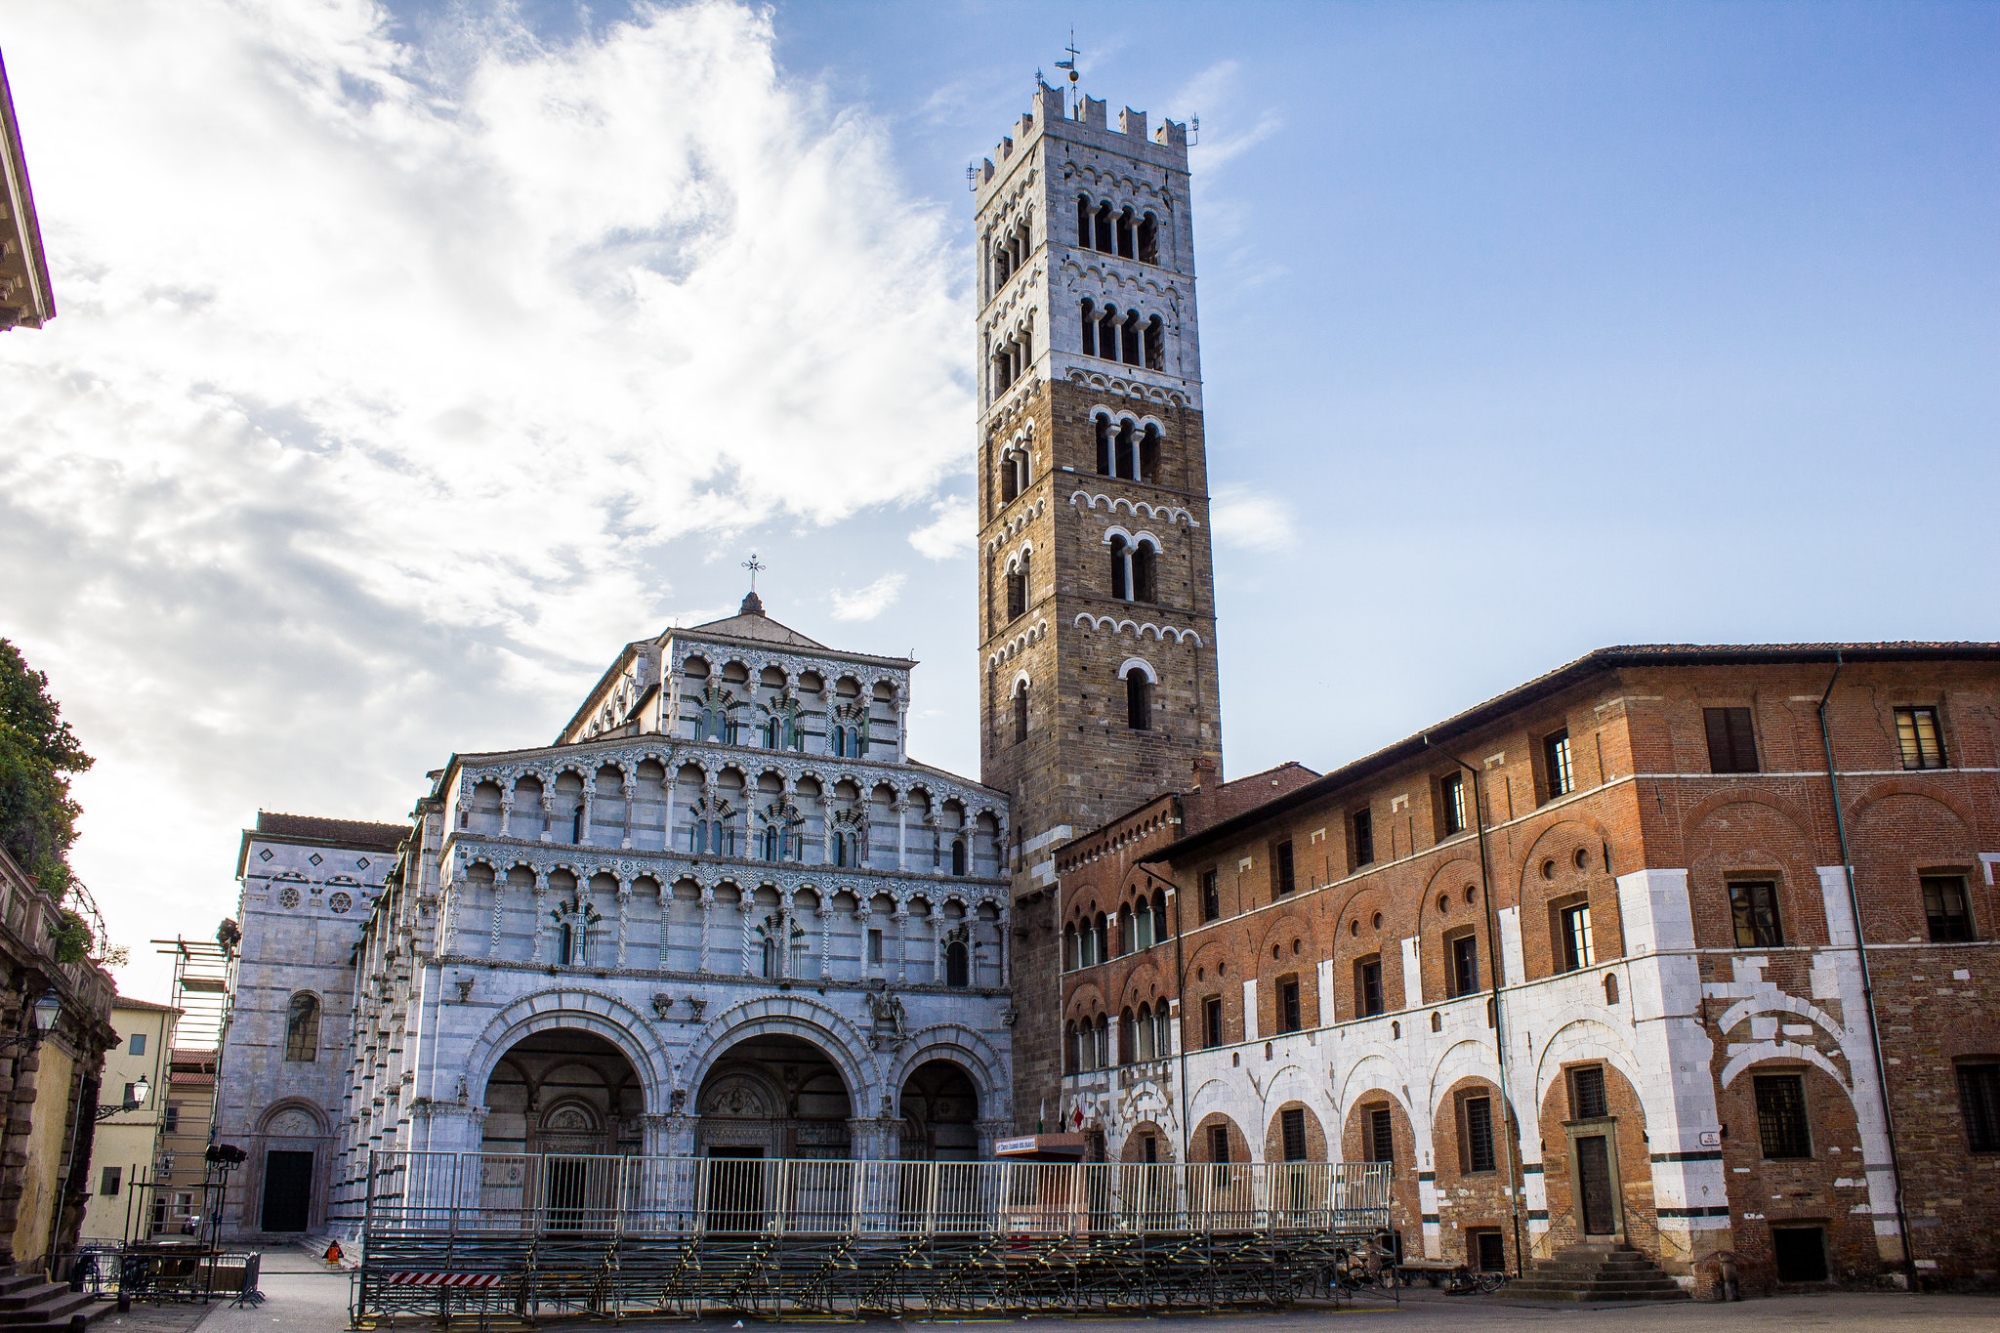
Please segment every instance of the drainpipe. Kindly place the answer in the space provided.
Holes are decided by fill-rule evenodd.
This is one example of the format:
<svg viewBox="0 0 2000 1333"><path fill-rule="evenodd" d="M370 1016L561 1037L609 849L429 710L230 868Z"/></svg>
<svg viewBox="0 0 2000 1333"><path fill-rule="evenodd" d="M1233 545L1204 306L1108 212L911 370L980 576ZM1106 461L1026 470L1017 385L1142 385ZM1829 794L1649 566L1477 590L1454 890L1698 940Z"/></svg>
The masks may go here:
<svg viewBox="0 0 2000 1333"><path fill-rule="evenodd" d="M1904 1275L1910 1292L1918 1288L1910 1227L1907 1216L1884 1055L1877 1016L1862 919L1842 807L1827 712L1829 699L1844 665L1840 652L1836 649L1836 669L1817 708L1841 860L1856 941L1866 1013L1875 1063L1876 1080L1882 1103Z"/></svg>
<svg viewBox="0 0 2000 1333"><path fill-rule="evenodd" d="M1512 1129L1519 1129L1519 1120L1512 1115L1512 1097L1508 1078L1501 965L1503 960L1498 936L1497 909L1492 891L1481 771L1453 753L1434 746L1426 732L1420 738L1426 749L1436 749L1471 775L1489 960L1490 989L1502 1106L1501 1140L1506 1162L1510 1219L1514 1240L1516 1278L1523 1276L1525 1265L1521 1221L1522 1180Z"/></svg>

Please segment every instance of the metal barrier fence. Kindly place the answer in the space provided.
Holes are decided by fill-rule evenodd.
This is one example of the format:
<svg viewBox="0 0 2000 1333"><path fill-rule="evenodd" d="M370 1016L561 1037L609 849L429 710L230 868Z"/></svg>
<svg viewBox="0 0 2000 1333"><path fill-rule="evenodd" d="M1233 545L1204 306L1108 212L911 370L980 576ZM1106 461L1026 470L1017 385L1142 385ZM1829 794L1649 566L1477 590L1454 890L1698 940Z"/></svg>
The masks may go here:
<svg viewBox="0 0 2000 1333"><path fill-rule="evenodd" d="M355 1315L581 1311L618 1315L725 1308L751 1312L911 1313L1001 1309L1060 1310L1285 1303L1309 1294L1334 1295L1347 1256L1388 1228L1390 1167L1362 1163L1081 1164L379 1153L370 1162Z"/></svg>

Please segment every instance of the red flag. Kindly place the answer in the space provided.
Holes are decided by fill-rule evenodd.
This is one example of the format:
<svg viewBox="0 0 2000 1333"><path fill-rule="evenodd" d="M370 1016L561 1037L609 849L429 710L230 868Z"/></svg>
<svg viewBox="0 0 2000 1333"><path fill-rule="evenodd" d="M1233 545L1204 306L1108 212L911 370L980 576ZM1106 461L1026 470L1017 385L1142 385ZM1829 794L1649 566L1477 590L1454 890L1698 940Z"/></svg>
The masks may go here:
<svg viewBox="0 0 2000 1333"><path fill-rule="evenodd" d="M1084 1117L1080 1103L1075 1108L1073 1114L1073 1119L1076 1129L1080 1131L1084 1123Z"/></svg>

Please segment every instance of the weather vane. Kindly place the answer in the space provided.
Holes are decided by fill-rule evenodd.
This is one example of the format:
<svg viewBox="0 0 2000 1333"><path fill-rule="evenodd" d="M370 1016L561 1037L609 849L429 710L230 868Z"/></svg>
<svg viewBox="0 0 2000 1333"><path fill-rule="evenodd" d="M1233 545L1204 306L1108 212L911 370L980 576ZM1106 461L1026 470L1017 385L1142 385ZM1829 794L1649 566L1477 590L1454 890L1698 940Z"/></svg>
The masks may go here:
<svg viewBox="0 0 2000 1333"><path fill-rule="evenodd" d="M1069 80L1073 85L1079 81L1080 75L1077 69L1077 60L1080 54L1079 50L1074 46L1074 31L1072 27L1069 46L1065 48L1068 59L1056 62L1056 68L1067 71Z"/></svg>
<svg viewBox="0 0 2000 1333"><path fill-rule="evenodd" d="M758 562L757 554L753 552L749 560L743 563L742 567L750 572L751 586L750 591L754 593L757 573L769 567Z"/></svg>

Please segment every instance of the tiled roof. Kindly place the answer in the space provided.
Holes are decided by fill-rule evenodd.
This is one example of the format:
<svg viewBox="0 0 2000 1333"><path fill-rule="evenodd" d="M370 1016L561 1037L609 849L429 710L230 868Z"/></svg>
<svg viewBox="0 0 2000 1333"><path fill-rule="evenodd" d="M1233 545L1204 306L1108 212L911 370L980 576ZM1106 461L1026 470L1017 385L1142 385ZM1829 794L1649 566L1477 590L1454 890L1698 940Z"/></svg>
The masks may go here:
<svg viewBox="0 0 2000 1333"><path fill-rule="evenodd" d="M371 850L393 852L410 833L410 825L293 815L259 810L255 832L282 837L300 838Z"/></svg>

